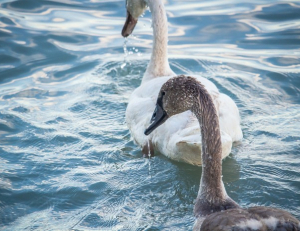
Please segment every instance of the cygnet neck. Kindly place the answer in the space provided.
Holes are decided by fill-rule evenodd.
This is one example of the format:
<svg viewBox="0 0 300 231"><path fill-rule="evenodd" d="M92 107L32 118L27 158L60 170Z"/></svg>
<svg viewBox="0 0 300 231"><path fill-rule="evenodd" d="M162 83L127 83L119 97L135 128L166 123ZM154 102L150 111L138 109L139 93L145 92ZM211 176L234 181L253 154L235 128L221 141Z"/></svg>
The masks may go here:
<svg viewBox="0 0 300 231"><path fill-rule="evenodd" d="M208 93L205 89L201 89L200 94L193 107L192 111L196 116L200 124L201 129L202 141L202 173L200 189L199 194L200 192L201 197L211 197L210 192L208 196L205 189L210 188L209 191L214 190L213 197L223 199L224 194L222 178L222 150L221 139L218 116L212 100Z"/></svg>
<svg viewBox="0 0 300 231"><path fill-rule="evenodd" d="M175 75L173 71L170 68L168 60L168 51L167 47L168 43L168 32L167 19L165 10L164 5L161 0L146 0L152 14L153 40L153 46L152 51L151 58L144 76L143 82L148 80L154 78L162 76L168 76Z"/></svg>
<svg viewBox="0 0 300 231"><path fill-rule="evenodd" d="M195 95L195 101L192 110L200 123L202 139L202 152L201 156L202 160L202 172L199 190L195 207L195 211L196 215L201 215L209 213L215 209L217 210L226 203L226 200L231 200L227 195L222 179L222 149L220 129L218 115L212 99L206 89L201 84ZM208 209L211 211L203 211Z"/></svg>

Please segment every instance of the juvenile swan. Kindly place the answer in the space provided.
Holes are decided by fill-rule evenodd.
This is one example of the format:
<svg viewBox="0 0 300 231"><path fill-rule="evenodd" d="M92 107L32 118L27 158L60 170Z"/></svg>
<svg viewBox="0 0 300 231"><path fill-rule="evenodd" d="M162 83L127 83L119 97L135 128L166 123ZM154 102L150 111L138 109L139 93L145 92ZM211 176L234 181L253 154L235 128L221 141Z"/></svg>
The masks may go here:
<svg viewBox="0 0 300 231"><path fill-rule="evenodd" d="M244 230L251 231L269 231L273 230L282 231L300 231L300 221L287 212L276 208L260 207L254 207L246 209L240 208L238 204L230 198L227 194L222 181L222 150L220 129L217 111L212 98L204 86L196 79L191 77L179 76L169 80L164 84L159 92L155 110L152 117L150 126L145 130L145 134L148 135L168 120L168 119L177 114L189 110L195 115L201 127L202 143L202 152L201 156L203 165L199 191L194 209L194 213L196 220L193 230L210 231L240 231Z"/></svg>
<svg viewBox="0 0 300 231"><path fill-rule="evenodd" d="M155 103L156 97L160 88L167 80L177 75L171 69L169 65L167 53L168 32L166 12L162 0L127 0L126 4L127 12L127 18L121 34L126 37L131 34L138 20L138 17L145 11L147 4L152 12L153 40L153 46L151 58L145 73L141 84L131 95L126 112L126 121L130 131L136 143L142 147L144 154L152 154L157 151L174 160L185 162L195 165L201 165L201 159L198 153L201 152L201 139L199 136L199 126L195 117L190 111L188 111L173 117L155 131L148 137L144 136L144 131L155 107ZM242 132L240 126L240 121L239 112L236 105L230 97L219 92L215 85L211 81L199 76L194 76L203 83L211 96L216 107L221 129L222 148L223 158L227 156L231 152L232 142L242 139Z"/></svg>

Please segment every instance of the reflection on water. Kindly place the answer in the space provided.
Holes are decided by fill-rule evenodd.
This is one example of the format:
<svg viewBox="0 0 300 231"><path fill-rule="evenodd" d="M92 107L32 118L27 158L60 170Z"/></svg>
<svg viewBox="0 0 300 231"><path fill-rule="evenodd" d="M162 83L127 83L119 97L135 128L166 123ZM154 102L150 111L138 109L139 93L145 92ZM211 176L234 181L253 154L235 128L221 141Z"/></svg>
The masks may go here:
<svg viewBox="0 0 300 231"><path fill-rule="evenodd" d="M0 1L0 215L0 230L93 230L134 230L138 229L179 230L190 230L193 223L193 205L199 185L201 168L171 161L160 154L150 160L143 158L140 149L133 143L124 121L124 115L130 94L140 83L149 59L152 45L152 33L149 11L140 19L134 34L126 43L127 57L124 57L124 40L120 34L125 16L124 1L113 0L97 1L90 0L36 1L5 1ZM299 40L300 4L296 1L273 1L267 0L245 1L192 1L186 2L172 0L166 1L169 23L169 57L172 68L178 74L202 75L213 81L222 92L232 96L241 111L244 140L233 148L232 153L224 162L223 179L229 195L243 206L266 205L285 209L300 219L300 163L299 159L300 151L300 96L300 61Z"/></svg>

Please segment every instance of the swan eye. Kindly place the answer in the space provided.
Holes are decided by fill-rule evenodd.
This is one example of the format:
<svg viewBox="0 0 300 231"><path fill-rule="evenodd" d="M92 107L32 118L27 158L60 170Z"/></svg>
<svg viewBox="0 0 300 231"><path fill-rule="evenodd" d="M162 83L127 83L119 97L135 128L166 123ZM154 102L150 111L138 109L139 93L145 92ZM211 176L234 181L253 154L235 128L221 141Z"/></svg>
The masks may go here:
<svg viewBox="0 0 300 231"><path fill-rule="evenodd" d="M163 97L165 94L165 92L162 92Z"/></svg>

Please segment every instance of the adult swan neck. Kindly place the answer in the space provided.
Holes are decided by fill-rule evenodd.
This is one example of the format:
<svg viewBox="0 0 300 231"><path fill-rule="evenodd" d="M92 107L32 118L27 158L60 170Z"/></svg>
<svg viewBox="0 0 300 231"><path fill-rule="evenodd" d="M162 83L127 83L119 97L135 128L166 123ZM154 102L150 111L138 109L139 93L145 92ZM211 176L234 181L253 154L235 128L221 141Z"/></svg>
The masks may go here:
<svg viewBox="0 0 300 231"><path fill-rule="evenodd" d="M152 14L153 39L153 46L152 51L151 58L146 71L144 75L143 82L157 77L164 76L171 76L175 75L173 71L170 68L168 60L168 51L167 47L168 43L168 29L166 13L164 5L162 0L146 0Z"/></svg>
<svg viewBox="0 0 300 231"><path fill-rule="evenodd" d="M211 97L205 88L199 87L194 105L192 111L196 116L200 124L202 139L202 172L199 190L194 210L195 216L204 216L219 211L239 207L227 194L222 179L222 149L220 129L218 115L212 99Z"/></svg>

